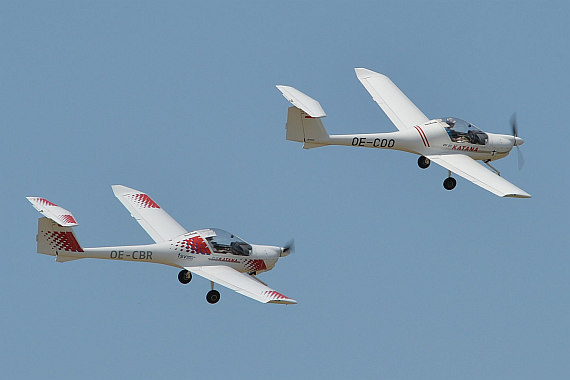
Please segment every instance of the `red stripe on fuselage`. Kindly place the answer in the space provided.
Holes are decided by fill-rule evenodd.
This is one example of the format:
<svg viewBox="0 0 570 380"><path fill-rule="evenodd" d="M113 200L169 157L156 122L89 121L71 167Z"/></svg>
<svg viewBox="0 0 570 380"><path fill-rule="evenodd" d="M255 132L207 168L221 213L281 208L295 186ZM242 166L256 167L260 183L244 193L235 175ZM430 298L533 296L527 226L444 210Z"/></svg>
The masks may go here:
<svg viewBox="0 0 570 380"><path fill-rule="evenodd" d="M425 136L425 132L419 126L415 126L416 129L420 135L420 136L422 139L422 141L426 147L430 147L430 145L426 135Z"/></svg>
<svg viewBox="0 0 570 380"><path fill-rule="evenodd" d="M424 139L423 135L420 131L418 127L418 126L413 127L417 130L420 135L420 139L421 138L424 145L425 146L427 147L426 143Z"/></svg>

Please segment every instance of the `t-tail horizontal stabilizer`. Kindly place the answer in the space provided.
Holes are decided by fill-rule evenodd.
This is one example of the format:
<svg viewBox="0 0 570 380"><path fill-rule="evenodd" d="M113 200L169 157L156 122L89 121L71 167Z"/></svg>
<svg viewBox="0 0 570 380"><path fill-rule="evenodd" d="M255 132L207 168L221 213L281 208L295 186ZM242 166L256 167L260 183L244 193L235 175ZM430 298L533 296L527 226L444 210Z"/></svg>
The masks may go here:
<svg viewBox="0 0 570 380"><path fill-rule="evenodd" d="M318 101L312 98L298 90L294 88L289 86L277 85L278 89L286 99L296 107L302 110L306 113L313 118L318 118L325 117L326 114Z"/></svg>
<svg viewBox="0 0 570 380"><path fill-rule="evenodd" d="M38 197L26 197L32 204L34 208L38 211L43 215L52 220L61 226L66 227L70 227L77 226L77 223L71 212L51 202L44 198Z"/></svg>
<svg viewBox="0 0 570 380"><path fill-rule="evenodd" d="M79 259L76 254L84 251L78 242L72 228L73 226L77 226L77 223L71 212L41 197L27 197L35 209L45 216L38 219L37 252L48 255L56 256L56 261L61 262L69 261Z"/></svg>
<svg viewBox="0 0 570 380"><path fill-rule="evenodd" d="M326 117L326 115L319 102L291 86L276 86L283 95L295 107L289 107L286 128L286 139L290 141L304 142L303 148L308 149L327 145L329 136L320 118Z"/></svg>

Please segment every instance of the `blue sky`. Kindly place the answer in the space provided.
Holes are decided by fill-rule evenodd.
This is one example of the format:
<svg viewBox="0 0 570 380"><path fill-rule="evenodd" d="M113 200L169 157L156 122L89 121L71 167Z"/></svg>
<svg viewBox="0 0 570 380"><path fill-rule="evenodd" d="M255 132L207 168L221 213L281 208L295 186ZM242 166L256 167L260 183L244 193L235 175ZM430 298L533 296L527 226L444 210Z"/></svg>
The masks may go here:
<svg viewBox="0 0 570 380"><path fill-rule="evenodd" d="M444 2L361 2L209 2L205 4L136 2L4 2L0 9L0 106L4 135L1 141L4 254L0 274L3 327L0 364L8 378L148 378L183 376L211 378L419 378L566 378L570 374L569 273L567 131L569 6L564 2L522 2ZM282 244L294 236L297 250L260 278L300 303L294 306L263 305L221 287L222 300L212 307L203 299L210 282L197 278L184 287L177 282L177 269L158 265L89 260L58 264L51 257L35 254L36 212L24 197L38 194L72 211L80 224L75 231L83 246L148 243L152 241L113 196L110 185L121 184L147 192L186 228L220 227L258 244ZM387 74L430 118L453 115L470 121L487 131L508 133L511 113L517 112L526 166L519 172L515 154L495 163L505 177L534 196L529 200L499 198L462 179L451 193L441 187L447 171L438 167L420 170L413 155L398 152L332 147L304 151L299 144L284 140L288 104L273 85L291 85L319 100L328 115L323 121L330 133L375 132L396 130L355 77L353 67L364 67Z"/></svg>

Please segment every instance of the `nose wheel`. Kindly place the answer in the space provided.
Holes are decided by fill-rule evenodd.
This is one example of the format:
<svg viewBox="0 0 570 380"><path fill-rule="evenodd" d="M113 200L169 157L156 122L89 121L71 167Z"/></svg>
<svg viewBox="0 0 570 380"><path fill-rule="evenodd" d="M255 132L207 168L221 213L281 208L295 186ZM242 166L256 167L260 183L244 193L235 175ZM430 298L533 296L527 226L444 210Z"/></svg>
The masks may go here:
<svg viewBox="0 0 570 380"><path fill-rule="evenodd" d="M418 159L418 166L423 169L425 169L429 167L431 160L426 157L422 155Z"/></svg>
<svg viewBox="0 0 570 380"><path fill-rule="evenodd" d="M443 185L446 190L451 190L455 188L456 184L456 180L452 177L449 177L444 180Z"/></svg>

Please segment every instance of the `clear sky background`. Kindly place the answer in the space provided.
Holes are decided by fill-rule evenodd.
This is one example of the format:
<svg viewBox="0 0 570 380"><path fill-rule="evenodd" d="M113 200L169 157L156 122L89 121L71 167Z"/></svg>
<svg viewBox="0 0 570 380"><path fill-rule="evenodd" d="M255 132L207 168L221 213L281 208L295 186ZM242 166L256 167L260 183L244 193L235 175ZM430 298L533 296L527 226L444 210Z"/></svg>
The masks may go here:
<svg viewBox="0 0 570 380"><path fill-rule="evenodd" d="M343 2L51 2L3 2L0 8L0 102L3 217L1 223L4 247L0 275L1 315L0 365L4 378L268 378L505 379L568 378L570 374L570 265L568 227L569 196L568 143L570 5L565 2ZM121 184L147 192L187 229L220 227L258 244L282 244L295 237L296 251L259 278L300 303L293 306L261 304L219 286L223 299L214 306L204 300L210 282L198 277L185 287L178 282L176 267L98 260L55 263L54 258L34 253L38 216L24 196L41 195L73 212L80 224L75 230L82 246L148 243L152 241L114 197L110 185ZM508 133L511 114L517 112L526 165L518 171L516 153L495 163L507 179L533 195L532 199L501 199L460 178L453 192L442 188L447 171L433 164L427 171L417 168L416 156L400 152L334 147L305 150L284 138L288 103L273 85L292 85L320 101L328 116L323 120L330 133L370 133L396 130L355 77L353 67L364 67L387 74L428 117L458 116L492 132Z"/></svg>

